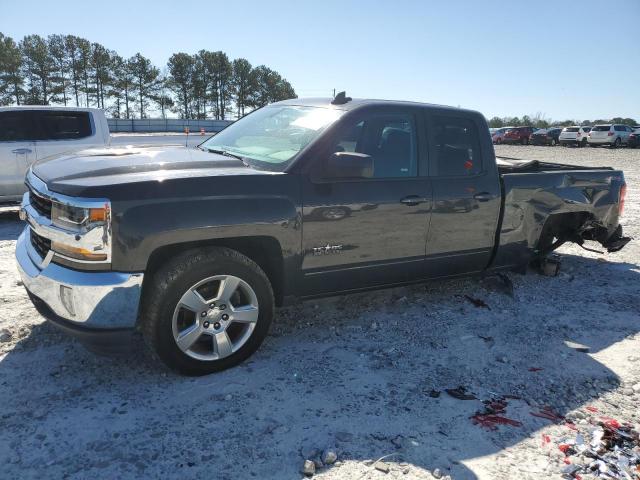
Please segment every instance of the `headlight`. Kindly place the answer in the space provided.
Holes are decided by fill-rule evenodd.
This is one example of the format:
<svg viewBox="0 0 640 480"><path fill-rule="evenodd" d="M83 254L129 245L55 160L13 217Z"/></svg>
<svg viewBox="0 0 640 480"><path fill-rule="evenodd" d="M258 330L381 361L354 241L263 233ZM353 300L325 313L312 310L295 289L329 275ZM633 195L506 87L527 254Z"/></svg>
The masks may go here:
<svg viewBox="0 0 640 480"><path fill-rule="evenodd" d="M52 223L61 228L68 230L77 231L78 233L85 232L97 227L103 227L108 217L108 204L101 208L89 208L79 207L53 202L51 214Z"/></svg>
<svg viewBox="0 0 640 480"><path fill-rule="evenodd" d="M51 249L56 253L72 259L93 262L105 262L110 260L110 208L108 202L102 204L94 202L84 206L77 206L70 204L65 204L53 201L51 213L51 222L55 226L74 235L65 237L64 241L58 238L52 239Z"/></svg>

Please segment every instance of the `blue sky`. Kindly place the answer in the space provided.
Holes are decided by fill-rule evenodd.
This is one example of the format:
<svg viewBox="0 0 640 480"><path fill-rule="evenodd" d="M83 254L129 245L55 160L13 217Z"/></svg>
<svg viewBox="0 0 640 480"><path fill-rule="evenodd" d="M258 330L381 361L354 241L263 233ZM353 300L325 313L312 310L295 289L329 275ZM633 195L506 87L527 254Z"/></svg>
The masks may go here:
<svg viewBox="0 0 640 480"><path fill-rule="evenodd" d="M265 64L281 72L293 85L300 96L329 96L334 87L356 97L404 99L474 108L490 117L542 113L554 119L590 119L617 116L640 118L640 0L586 0L482 1L478 0L310 1L163 1L90 1L0 0L0 32L18 39L27 34L67 33L83 36L129 57L139 51L161 68L174 51L194 52L200 49L223 50L232 58L245 57L255 65Z"/></svg>

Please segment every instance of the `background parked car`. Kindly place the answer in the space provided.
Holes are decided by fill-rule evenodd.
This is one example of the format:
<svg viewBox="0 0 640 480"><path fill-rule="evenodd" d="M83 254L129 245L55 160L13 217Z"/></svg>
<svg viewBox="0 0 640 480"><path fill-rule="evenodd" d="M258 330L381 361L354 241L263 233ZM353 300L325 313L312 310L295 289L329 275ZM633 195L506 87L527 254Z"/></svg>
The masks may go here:
<svg viewBox="0 0 640 480"><path fill-rule="evenodd" d="M531 134L536 130L531 127L526 126L522 127L514 127L507 130L503 136L502 143L509 143L511 144L520 143L525 145L529 143L529 138Z"/></svg>
<svg viewBox="0 0 640 480"><path fill-rule="evenodd" d="M639 127L634 130L634 132L630 134L627 145L631 148L636 148L640 147L640 127Z"/></svg>
<svg viewBox="0 0 640 480"><path fill-rule="evenodd" d="M559 139L559 143L564 146L569 145L576 145L579 147L583 147L587 145L587 136L591 130L591 126L571 126L563 128L560 134Z"/></svg>
<svg viewBox="0 0 640 480"><path fill-rule="evenodd" d="M588 142L590 146L595 146L608 145L614 148L627 144L632 131L631 127L625 125L615 124L605 124L594 126L588 136Z"/></svg>
<svg viewBox="0 0 640 480"><path fill-rule="evenodd" d="M0 107L0 203L8 203L20 201L26 189L24 182L25 175L32 162L58 154L67 153L94 147L102 147L110 144L109 127L104 113L101 109L40 106L21 106L17 107Z"/></svg>
<svg viewBox="0 0 640 480"><path fill-rule="evenodd" d="M553 146L557 145L559 141L559 137L562 130L561 128L553 127L548 129L541 129L537 130L530 135L530 142L535 145L549 145Z"/></svg>
<svg viewBox="0 0 640 480"><path fill-rule="evenodd" d="M492 140L494 144L501 144L503 141L505 132L510 129L515 127L503 127L505 128L500 128L495 131L492 136Z"/></svg>

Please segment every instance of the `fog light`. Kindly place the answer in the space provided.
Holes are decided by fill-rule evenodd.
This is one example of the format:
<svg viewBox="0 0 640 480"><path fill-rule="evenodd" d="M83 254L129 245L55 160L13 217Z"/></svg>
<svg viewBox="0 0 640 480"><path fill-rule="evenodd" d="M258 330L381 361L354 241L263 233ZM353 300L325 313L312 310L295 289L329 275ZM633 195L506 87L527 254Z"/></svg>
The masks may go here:
<svg viewBox="0 0 640 480"><path fill-rule="evenodd" d="M61 285L60 288L60 298L63 305L71 316L75 316L75 310L73 300L73 292L72 288Z"/></svg>

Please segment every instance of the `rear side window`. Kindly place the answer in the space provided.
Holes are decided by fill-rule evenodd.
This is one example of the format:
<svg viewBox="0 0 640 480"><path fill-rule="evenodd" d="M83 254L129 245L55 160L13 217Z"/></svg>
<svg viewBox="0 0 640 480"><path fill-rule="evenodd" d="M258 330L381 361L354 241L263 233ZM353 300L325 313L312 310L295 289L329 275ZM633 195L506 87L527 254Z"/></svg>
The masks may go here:
<svg viewBox="0 0 640 480"><path fill-rule="evenodd" d="M18 111L12 111L0 112L0 142L23 141L28 141L31 139L30 130L30 115L28 111Z"/></svg>
<svg viewBox="0 0 640 480"><path fill-rule="evenodd" d="M34 111L35 116L34 121L37 126L36 133L36 140L62 140L79 139L91 136L92 132L91 124L88 112L38 111Z"/></svg>
<svg viewBox="0 0 640 480"><path fill-rule="evenodd" d="M467 118L448 116L434 116L433 121L435 156L435 176L467 176L477 174L482 171L482 161L480 153L480 145L478 132L475 123Z"/></svg>
<svg viewBox="0 0 640 480"><path fill-rule="evenodd" d="M626 130L625 126L619 125L615 125L614 128L615 131L626 131Z"/></svg>
<svg viewBox="0 0 640 480"><path fill-rule="evenodd" d="M593 131L598 132L607 132L610 130L610 126L608 125L603 125L601 126L595 126L593 129Z"/></svg>

